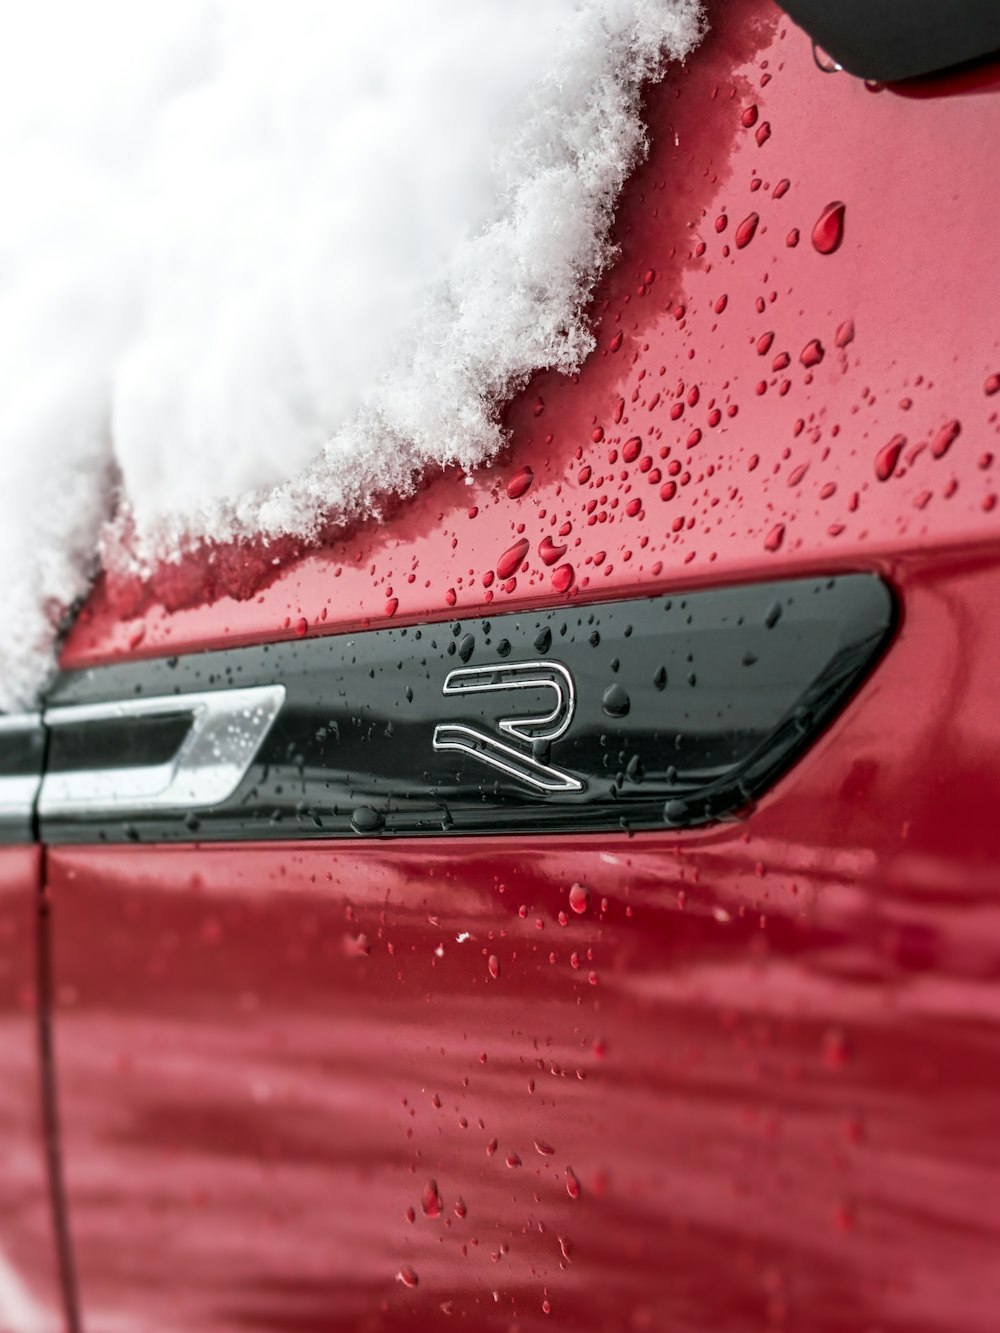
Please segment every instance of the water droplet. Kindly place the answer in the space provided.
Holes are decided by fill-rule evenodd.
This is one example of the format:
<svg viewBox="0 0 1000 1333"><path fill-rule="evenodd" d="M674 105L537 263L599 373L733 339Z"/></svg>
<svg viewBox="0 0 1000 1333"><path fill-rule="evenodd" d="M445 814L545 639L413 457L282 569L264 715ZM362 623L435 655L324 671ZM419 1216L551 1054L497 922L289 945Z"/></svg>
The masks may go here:
<svg viewBox="0 0 1000 1333"><path fill-rule="evenodd" d="M988 376L984 383L984 391L987 396L991 396L1000 391L1000 373L995 373Z"/></svg>
<svg viewBox="0 0 1000 1333"><path fill-rule="evenodd" d="M546 566L550 566L556 563L565 553L567 549L565 544L556 544L550 537L546 536L541 541L538 548L539 557Z"/></svg>
<svg viewBox="0 0 1000 1333"><path fill-rule="evenodd" d="M822 1050L824 1063L829 1069L836 1070L842 1069L847 1063L849 1058L849 1043L845 1032L839 1028L831 1028L824 1034Z"/></svg>
<svg viewBox="0 0 1000 1333"><path fill-rule="evenodd" d="M553 586L557 592L563 593L569 590L574 581L574 572L573 567L567 563L556 567L553 574L552 580Z"/></svg>
<svg viewBox="0 0 1000 1333"><path fill-rule="evenodd" d="M422 1211L428 1218L438 1218L443 1210L443 1201L438 1190L436 1181L429 1179L423 1190L421 1200Z"/></svg>
<svg viewBox="0 0 1000 1333"><path fill-rule="evenodd" d="M496 570L497 576L501 579L508 579L517 572L524 558L528 552L530 544L528 538L521 538L504 552L497 561Z"/></svg>
<svg viewBox="0 0 1000 1333"><path fill-rule="evenodd" d="M813 228L811 237L814 248L821 254L830 254L838 249L843 239L845 206L841 201L835 201L828 204L821 213Z"/></svg>
<svg viewBox="0 0 1000 1333"><path fill-rule="evenodd" d="M769 122L765 121L756 129L755 136L758 146L763 146L771 136L771 127Z"/></svg>
<svg viewBox="0 0 1000 1333"><path fill-rule="evenodd" d="M548 651L551 646L552 640L552 633L550 627L546 626L539 631L534 640L534 647L537 652L543 653Z"/></svg>
<svg viewBox="0 0 1000 1333"><path fill-rule="evenodd" d="M662 691L665 687L668 681L668 674L665 667L661 665L658 669L654 677L653 683L657 689Z"/></svg>
<svg viewBox="0 0 1000 1333"><path fill-rule="evenodd" d="M398 607L398 600L396 597L392 597L386 600L384 611L387 617L393 617Z"/></svg>
<svg viewBox="0 0 1000 1333"><path fill-rule="evenodd" d="M584 914L587 910L589 903L589 894L587 888L578 883L574 883L571 887L569 893L569 904L572 910L577 914Z"/></svg>
<svg viewBox="0 0 1000 1333"><path fill-rule="evenodd" d="M877 454L875 462L875 474L879 481L887 481L893 474L897 465L901 452L906 442L906 436L897 433Z"/></svg>
<svg viewBox="0 0 1000 1333"><path fill-rule="evenodd" d="M786 247L793 248L798 245L800 237L800 233L798 228L791 228L786 237Z"/></svg>
<svg viewBox="0 0 1000 1333"><path fill-rule="evenodd" d="M853 340L855 335L855 329L853 320L849 319L844 321L838 326L835 336L835 343L838 348L844 348L850 344Z"/></svg>
<svg viewBox="0 0 1000 1333"><path fill-rule="evenodd" d="M759 337L756 344L756 350L759 355L764 355L769 351L774 339L774 332L766 332Z"/></svg>
<svg viewBox="0 0 1000 1333"><path fill-rule="evenodd" d="M404 1265L399 1270L396 1276L397 1280L401 1282L408 1288L414 1288L418 1286L419 1282L419 1277L415 1270L409 1265Z"/></svg>
<svg viewBox="0 0 1000 1333"><path fill-rule="evenodd" d="M534 475L531 466L525 466L515 473L510 479L507 486L507 493L509 498L516 499L525 494L532 484Z"/></svg>
<svg viewBox="0 0 1000 1333"><path fill-rule="evenodd" d="M308 631L308 620L304 617L300 617L295 624L295 633L297 637L304 637Z"/></svg>
<svg viewBox="0 0 1000 1333"><path fill-rule="evenodd" d="M785 532L785 526L782 522L774 526L767 535L764 542L765 549L770 552L775 552L779 550L783 543Z"/></svg>
<svg viewBox="0 0 1000 1333"><path fill-rule="evenodd" d="M622 451L622 458L627 463L632 463L638 458L642 448L642 442L640 437L632 437L625 442Z"/></svg>
<svg viewBox="0 0 1000 1333"><path fill-rule="evenodd" d="M495 954L491 954L488 959L488 969L491 976L496 980L500 974L500 963L498 958Z"/></svg>
<svg viewBox="0 0 1000 1333"><path fill-rule="evenodd" d="M463 1219L467 1216L467 1206L461 1197L456 1200L454 1211L456 1217Z"/></svg>
<svg viewBox="0 0 1000 1333"><path fill-rule="evenodd" d="M931 452L934 457L939 458L945 455L960 433L962 424L956 419L952 419L943 425L936 434L931 444Z"/></svg>
<svg viewBox="0 0 1000 1333"><path fill-rule="evenodd" d="M623 717L627 715L630 709L630 700L627 693L620 683L614 682L605 689L602 698L602 708L607 715L613 717Z"/></svg>
<svg viewBox="0 0 1000 1333"><path fill-rule="evenodd" d="M765 625L768 629L772 629L778 622L782 614L782 607L780 601L774 601L769 607L765 615L764 621Z"/></svg>
<svg viewBox="0 0 1000 1333"><path fill-rule="evenodd" d="M384 817L381 812L367 806L359 806L352 811L350 821L353 829L360 834L374 833L383 827Z"/></svg>
<svg viewBox="0 0 1000 1333"><path fill-rule="evenodd" d="M506 1156L506 1164L510 1169L520 1167L522 1163L519 1155L513 1151L509 1151Z"/></svg>
<svg viewBox="0 0 1000 1333"><path fill-rule="evenodd" d="M805 345L800 353L799 359L802 365L809 368L819 364L824 359L825 351L821 343L818 339L812 339Z"/></svg>
<svg viewBox="0 0 1000 1333"><path fill-rule="evenodd" d="M744 248L753 238L759 222L759 214L751 213L740 223L735 235L735 241L737 248Z"/></svg>
<svg viewBox="0 0 1000 1333"><path fill-rule="evenodd" d="M751 128L756 124L759 113L757 105L750 105L742 112L741 121L744 127Z"/></svg>
<svg viewBox="0 0 1000 1333"><path fill-rule="evenodd" d="M544 1140L536 1139L534 1143L535 1148L538 1153L544 1156L552 1156L556 1150Z"/></svg>
<svg viewBox="0 0 1000 1333"><path fill-rule="evenodd" d="M458 647L458 654L463 662L468 662L473 654L475 647L475 637L471 634L465 634L461 640Z"/></svg>
<svg viewBox="0 0 1000 1333"><path fill-rule="evenodd" d="M578 1179L571 1167L566 1167L565 1171L567 1192L572 1199L579 1199L581 1192L581 1187Z"/></svg>

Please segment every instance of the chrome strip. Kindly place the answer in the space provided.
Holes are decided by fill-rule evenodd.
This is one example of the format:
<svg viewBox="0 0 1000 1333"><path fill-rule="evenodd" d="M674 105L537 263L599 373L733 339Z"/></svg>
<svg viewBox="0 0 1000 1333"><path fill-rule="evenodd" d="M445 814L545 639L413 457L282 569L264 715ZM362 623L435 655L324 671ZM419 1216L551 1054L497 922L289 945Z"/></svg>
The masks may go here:
<svg viewBox="0 0 1000 1333"><path fill-rule="evenodd" d="M157 765L47 773L42 781L38 809L42 817L79 814L183 811L217 805L230 797L243 779L285 700L285 686L276 685L52 708L44 713L44 724L50 728L79 727L101 721L191 715L191 727L171 760Z"/></svg>
<svg viewBox="0 0 1000 1333"><path fill-rule="evenodd" d="M0 819L7 821L30 820L41 782L41 772L36 774L16 775L0 775ZM36 731L41 723L41 716L37 714L0 715L0 748L5 734Z"/></svg>

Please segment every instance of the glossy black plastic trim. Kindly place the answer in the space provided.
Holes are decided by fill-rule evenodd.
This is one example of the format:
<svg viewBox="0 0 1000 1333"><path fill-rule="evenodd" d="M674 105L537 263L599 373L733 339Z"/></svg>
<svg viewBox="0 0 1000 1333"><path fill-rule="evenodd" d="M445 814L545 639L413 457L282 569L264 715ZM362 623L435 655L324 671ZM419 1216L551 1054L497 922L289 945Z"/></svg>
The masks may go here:
<svg viewBox="0 0 1000 1333"><path fill-rule="evenodd" d="M782 8L840 66L858 77L883 82L895 82L936 73L1000 52L1000 0L778 0Z"/></svg>
<svg viewBox="0 0 1000 1333"><path fill-rule="evenodd" d="M45 754L45 738L41 718L34 714L0 715L0 845L34 842L34 814Z"/></svg>
<svg viewBox="0 0 1000 1333"><path fill-rule="evenodd" d="M62 710L112 701L281 684L285 701L233 797L212 808L109 816L94 812L42 814L41 833L46 842L246 840L384 835L499 834L695 826L732 816L760 797L844 705L886 644L893 622L893 599L885 583L870 574L740 586L665 598L634 600L325 637L106 667L62 677L49 703ZM50 741L55 765L86 754L86 727L64 711ZM151 751L136 720L133 749L118 756L120 766L145 763Z"/></svg>

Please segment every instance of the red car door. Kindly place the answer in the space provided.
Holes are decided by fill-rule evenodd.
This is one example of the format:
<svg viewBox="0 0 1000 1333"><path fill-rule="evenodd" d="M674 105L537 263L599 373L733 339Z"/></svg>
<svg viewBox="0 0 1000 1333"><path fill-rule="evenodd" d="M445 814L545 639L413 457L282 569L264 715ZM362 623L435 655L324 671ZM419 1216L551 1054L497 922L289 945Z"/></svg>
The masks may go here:
<svg viewBox="0 0 1000 1333"><path fill-rule="evenodd" d="M508 410L509 452L494 469L430 479L415 500L246 585L253 552L210 550L140 590L100 585L72 631L47 708L51 757L39 808L52 910L56 1051L69 1211L86 1329L384 1329L429 1327L611 1329L992 1330L1000 1297L1000 920L1000 705L1000 509L996 506L1000 375L995 242L1000 85L988 71L910 94L819 69L809 39L766 0L718 6L704 47L649 94L651 154L625 190L615 235L621 252L593 302L598 346L578 377L538 376ZM189 587L213 588L211 605L189 605Z"/></svg>
<svg viewBox="0 0 1000 1333"><path fill-rule="evenodd" d="M64 1288L73 1281L60 1194L57 1118L52 1089L50 1005L52 985L45 921L47 906L41 895L42 855L34 840L32 809L41 777L44 737L38 717L0 717L0 1025L0 1328L11 1333L47 1333L61 1326Z"/></svg>

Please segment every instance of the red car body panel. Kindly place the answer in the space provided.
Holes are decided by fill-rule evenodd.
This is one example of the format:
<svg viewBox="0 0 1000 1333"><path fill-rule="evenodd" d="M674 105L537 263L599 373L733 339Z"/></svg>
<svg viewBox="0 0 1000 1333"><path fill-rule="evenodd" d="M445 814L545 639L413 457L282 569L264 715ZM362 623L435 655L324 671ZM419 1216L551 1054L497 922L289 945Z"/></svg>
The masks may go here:
<svg viewBox="0 0 1000 1333"><path fill-rule="evenodd" d="M59 1327L62 1304L47 1171L39 1050L38 976L36 958L42 856L38 847L0 846L0 1328L16 1333L46 1333Z"/></svg>
<svg viewBox="0 0 1000 1333"><path fill-rule="evenodd" d="M615 233L622 254L596 295L598 348L575 379L540 375L509 409L510 452L493 471L431 479L406 506L291 564L252 596L189 607L191 587L230 585L255 553L218 551L158 574L148 589L102 584L69 637L64 668L351 629L814 573L875 570L894 584L901 626L886 656L844 714L743 821L692 832L574 837L52 848L47 859L53 914L57 1052L69 1206L87 1328L332 1329L417 1327L619 1329L989 1330L1000 1306L1000 921L1000 695L1000 509L996 504L1000 374L994 234L1000 175L981 145L1000 142L1000 89L988 79L916 98L817 71L808 40L764 0L717 7L705 46L649 94L651 155L626 188ZM573 882L588 890L586 912L568 906Z"/></svg>

